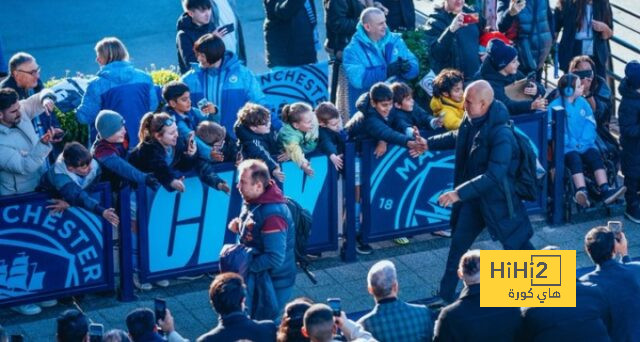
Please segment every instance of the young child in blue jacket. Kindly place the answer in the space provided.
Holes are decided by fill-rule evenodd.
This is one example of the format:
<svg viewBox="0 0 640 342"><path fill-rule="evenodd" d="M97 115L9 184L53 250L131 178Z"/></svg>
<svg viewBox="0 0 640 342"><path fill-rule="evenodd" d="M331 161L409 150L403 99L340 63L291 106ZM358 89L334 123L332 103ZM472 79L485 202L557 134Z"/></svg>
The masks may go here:
<svg viewBox="0 0 640 342"><path fill-rule="evenodd" d="M551 108L558 106L564 107L566 112L565 122L556 124L564 124L565 128L564 141L565 163L571 173L571 177L576 189L574 196L574 201L583 207L589 207L590 205L584 174L586 165L587 169L592 171L600 194L606 204L610 204L625 193L627 187L611 188L608 183L606 172L602 158L596 147L596 124L592 109L588 102L583 96L583 87L580 79L577 75L570 73L562 76L557 84L561 96L554 100L549 107L549 120L551 120Z"/></svg>
<svg viewBox="0 0 640 342"><path fill-rule="evenodd" d="M316 107L315 112L319 127L318 149L323 153L328 156L334 166L338 171L342 170L346 135L343 130L340 114L338 110L334 104L330 102L322 102Z"/></svg>

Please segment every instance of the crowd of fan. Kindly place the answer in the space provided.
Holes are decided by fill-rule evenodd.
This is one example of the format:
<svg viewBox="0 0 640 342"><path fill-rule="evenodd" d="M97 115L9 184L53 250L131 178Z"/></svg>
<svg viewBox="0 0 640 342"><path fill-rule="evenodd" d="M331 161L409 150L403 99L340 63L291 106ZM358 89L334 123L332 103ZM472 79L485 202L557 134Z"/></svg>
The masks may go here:
<svg viewBox="0 0 640 342"><path fill-rule="evenodd" d="M474 9L460 0L444 0L427 19L424 39L429 48L432 72L423 81L429 96L421 109L408 82L418 76L421 65L397 32L416 28L413 1L325 0L326 44L332 62L331 100L313 107L301 102L286 104L276 116L264 106L266 97L253 73L244 64L245 57L240 24L231 5L225 0L183 0L184 13L179 17L176 40L182 79L163 85L160 99L149 75L131 64L127 50L121 40L111 37L100 40L95 47L99 72L90 81L76 115L77 121L91 127L91 147L73 141L61 146L65 134L53 112L56 96L39 81L40 68L33 56L22 52L10 57L8 77L0 83L0 195L12 195L39 190L48 192L53 198L49 209L58 213L74 205L87 209L117 227L120 214L113 208L107 208L90 196L90 186L101 181L109 182L114 192L129 184L187 192L183 175L194 171L207 186L228 193L231 187L214 172L216 163L258 159L266 164L269 176L281 182L286 179L279 164L290 159L309 177L315 173L306 155L317 149L328 157L338 171L343 169L344 140L374 140L376 158L385 154L388 144L404 146L414 158L427 150L425 137L459 128L466 108L462 90L473 80L486 80L511 115L547 110L556 103L566 107L565 158L575 189L574 200L585 208L591 204L584 173L591 170L597 186L596 195L607 205L626 193L626 217L640 224L640 159L636 152L640 147L640 62L628 62L620 90L623 99L619 111L624 187L610 185L596 139L617 142L608 129L614 109L612 93L605 80L610 53L607 41L612 35L612 13L608 1L597 2L560 0L553 11L546 0L514 1L480 1ZM300 299L287 305L278 338L286 342L288 335L328 342L338 327L349 340L361 339L400 340L429 340L432 334L430 313L424 308L397 301L398 284L392 263L380 262L369 273L369 289L378 304L375 310L356 324L340 313L335 319L329 307ZM265 38L267 65L271 68L293 67L316 62L316 52L322 47L318 40L317 11L312 0L265 0ZM460 262L459 274L466 286L460 299L442 312L435 329L435 340L457 340L456 334L481 334L470 328L475 326L498 339L509 340L521 331L522 317L506 309L485 315L491 308L484 308L477 314L495 324L495 315L508 315L514 329L492 328L464 316L475 310L464 307L477 305L479 261L477 253L467 253ZM592 247L605 242L616 248L625 240L601 229L587 234L586 248L599 267L587 280L601 287L609 313L602 321L605 335L640 336L612 303L624 299L622 306L630 307L635 298L621 296L620 284L638 284L636 274L612 284L597 277L607 267L613 247ZM253 331L271 341L275 335L274 323L256 323L241 314L244 294L242 277L221 273L211 285L210 295L214 308L223 318L221 326L211 332L211 337ZM564 72L557 90L548 93L539 81L553 42L562 30L559 46L559 66ZM155 334L153 312L139 309L127 318L130 338L139 342L141 335ZM59 321L59 337L67 333L86 335L87 317L77 312L68 312ZM178 342L169 311L159 326ZM25 315L40 312L39 307L33 304L14 308ZM371 246L358 242L358 253L372 253ZM529 325L527 314L538 310L523 310L525 328ZM388 307L392 321L380 317ZM127 337L121 333L113 333L113 340ZM544 327L544 314L536 323ZM528 330L531 338L540 330ZM135 283L142 289L151 285Z"/></svg>

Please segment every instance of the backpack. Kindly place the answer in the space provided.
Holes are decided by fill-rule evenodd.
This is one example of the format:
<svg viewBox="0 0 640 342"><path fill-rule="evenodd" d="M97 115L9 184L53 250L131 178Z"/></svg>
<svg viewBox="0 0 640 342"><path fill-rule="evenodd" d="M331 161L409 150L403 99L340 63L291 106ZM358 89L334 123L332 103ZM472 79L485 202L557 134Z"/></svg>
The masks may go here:
<svg viewBox="0 0 640 342"><path fill-rule="evenodd" d="M540 194L541 188L543 183L542 178L545 172L538 160L534 150L528 137L515 129L515 125L511 119L507 124L514 136L519 154L519 161L515 176L515 192L519 198L529 201L534 201L538 199Z"/></svg>
<svg viewBox="0 0 640 342"><path fill-rule="evenodd" d="M286 203L291 213L292 220L295 228L295 248L294 248L296 264L303 270L314 284L318 283L314 275L310 272L308 268L311 262L306 256L306 249L309 236L310 236L312 224L312 216L310 212L290 197L286 197Z"/></svg>

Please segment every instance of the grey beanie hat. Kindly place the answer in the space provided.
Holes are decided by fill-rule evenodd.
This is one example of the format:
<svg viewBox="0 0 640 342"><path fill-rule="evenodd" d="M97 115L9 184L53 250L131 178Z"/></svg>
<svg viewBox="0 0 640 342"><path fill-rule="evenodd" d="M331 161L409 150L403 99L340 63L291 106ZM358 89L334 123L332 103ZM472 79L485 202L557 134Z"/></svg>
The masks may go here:
<svg viewBox="0 0 640 342"><path fill-rule="evenodd" d="M114 111L110 110L101 110L98 115L95 122L95 126L101 138L105 139L110 137L114 134L119 131L124 124L124 120L122 116L118 113Z"/></svg>

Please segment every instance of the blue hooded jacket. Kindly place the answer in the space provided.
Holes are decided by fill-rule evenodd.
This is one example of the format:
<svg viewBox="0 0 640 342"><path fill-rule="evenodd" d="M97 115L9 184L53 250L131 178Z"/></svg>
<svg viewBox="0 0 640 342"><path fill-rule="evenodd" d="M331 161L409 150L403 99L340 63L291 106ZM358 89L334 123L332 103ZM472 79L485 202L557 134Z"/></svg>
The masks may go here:
<svg viewBox="0 0 640 342"><path fill-rule="evenodd" d="M182 81L189 86L192 103L196 103L204 98L218 106L218 114L213 118L225 128L227 133L232 135L232 138L236 138L234 133L233 126L236 120L238 110L248 102L263 103L265 96L258 81L252 72L240 62L232 52L226 50L220 68L203 68L197 63L191 64L192 69L182 77ZM278 128L282 125L277 125L273 128Z"/></svg>
<svg viewBox="0 0 640 342"><path fill-rule="evenodd" d="M551 102L548 107L548 117L550 123L552 116L552 107L561 106L565 108L566 112L564 147L565 154L571 152L575 151L579 153L583 153L590 148L596 148L595 142L597 137L596 128L596 122L591 107L585 98L580 95L572 104L560 97Z"/></svg>
<svg viewBox="0 0 640 342"><path fill-rule="evenodd" d="M355 109L356 102L359 96L368 91L371 86L377 82L385 81L387 78L387 65L396 61L400 58L408 60L411 66L410 70L401 76L401 79L408 80L417 77L419 71L419 67L417 59L413 53L408 49L400 34L390 32L387 28L387 34L379 41L375 44L368 36L363 26L360 22L356 28L356 32L343 52L343 64L349 83L349 107L350 113L355 113Z"/></svg>
<svg viewBox="0 0 640 342"><path fill-rule="evenodd" d="M125 120L125 125L128 132L132 132L130 146L134 146L138 144L137 134L142 116L147 112L155 110L158 105L158 98L150 75L134 67L129 61L115 61L101 67L96 77L89 82L87 90L77 111L76 116L79 123L91 125L91 142L97 133L93 124L100 110L109 109L118 112Z"/></svg>

